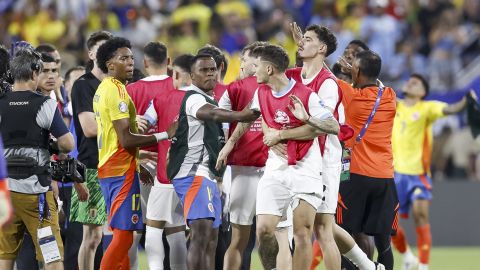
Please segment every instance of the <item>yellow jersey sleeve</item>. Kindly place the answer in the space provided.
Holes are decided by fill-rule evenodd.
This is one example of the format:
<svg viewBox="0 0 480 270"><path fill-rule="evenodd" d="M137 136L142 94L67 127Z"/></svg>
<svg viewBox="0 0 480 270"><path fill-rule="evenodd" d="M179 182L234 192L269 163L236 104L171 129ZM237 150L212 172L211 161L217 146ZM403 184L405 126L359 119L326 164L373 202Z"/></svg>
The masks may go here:
<svg viewBox="0 0 480 270"><path fill-rule="evenodd" d="M428 104L427 108L428 116L428 121L431 123L435 121L440 118L444 117L446 115L443 113L443 109L448 106L448 104L443 102L437 101L428 101L427 104Z"/></svg>
<svg viewBox="0 0 480 270"><path fill-rule="evenodd" d="M111 83L112 91L109 91L109 95L106 99L106 106L109 110L108 111L111 121L122 119L129 118L130 114L129 110L131 100L128 94L124 85L112 79Z"/></svg>

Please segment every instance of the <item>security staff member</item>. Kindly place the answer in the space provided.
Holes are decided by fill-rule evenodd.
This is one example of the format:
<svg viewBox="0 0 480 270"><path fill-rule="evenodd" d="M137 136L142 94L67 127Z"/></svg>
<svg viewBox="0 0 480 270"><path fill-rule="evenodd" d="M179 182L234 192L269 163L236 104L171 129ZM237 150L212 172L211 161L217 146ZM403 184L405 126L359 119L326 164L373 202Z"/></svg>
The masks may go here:
<svg viewBox="0 0 480 270"><path fill-rule="evenodd" d="M12 223L0 230L0 269L13 269L13 262L22 243L25 228L32 237L35 245L37 260L45 264L45 269L62 269L63 246L59 227L57 209L50 186L51 178L49 167L50 155L48 151L49 133L57 139L59 149L63 152L70 152L74 147L73 136L68 130L56 105L56 101L34 92L38 85L38 76L42 69L41 57L32 49L21 49L12 60L10 64L11 73L14 80L13 91L0 96L0 130L3 137L9 175L7 179L14 211Z"/></svg>

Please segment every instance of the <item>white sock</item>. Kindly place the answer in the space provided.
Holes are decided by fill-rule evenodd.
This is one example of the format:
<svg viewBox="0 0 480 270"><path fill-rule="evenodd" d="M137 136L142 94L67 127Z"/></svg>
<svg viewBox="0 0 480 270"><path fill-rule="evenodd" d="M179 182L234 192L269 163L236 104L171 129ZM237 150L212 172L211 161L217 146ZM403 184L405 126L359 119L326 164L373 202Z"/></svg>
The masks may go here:
<svg viewBox="0 0 480 270"><path fill-rule="evenodd" d="M347 258L356 266L361 270L375 270L376 268L375 264L370 260L369 259L365 253L361 250L357 244L355 244L355 246L349 251L344 254L341 255L343 255Z"/></svg>
<svg viewBox="0 0 480 270"><path fill-rule="evenodd" d="M422 264L420 263L418 267L418 270L428 270L428 264Z"/></svg>
<svg viewBox="0 0 480 270"><path fill-rule="evenodd" d="M137 256L138 250L138 245L142 235L141 233L134 232L134 236L132 245L128 253L130 264L130 269L133 270L137 270L138 268L138 254Z"/></svg>
<svg viewBox="0 0 480 270"><path fill-rule="evenodd" d="M187 268L186 262L187 258L187 253L185 231L181 231L176 233L170 234L166 236L170 249L170 268L173 270L186 270Z"/></svg>
<svg viewBox="0 0 480 270"><path fill-rule="evenodd" d="M409 258L407 259L414 258L415 258L415 255L414 255L409 247L407 247L406 251L402 254L404 258Z"/></svg>
<svg viewBox="0 0 480 270"><path fill-rule="evenodd" d="M163 233L163 229L160 229L146 225L145 245L145 249L147 257L149 268L151 270L164 270L163 264L165 253L162 237Z"/></svg>

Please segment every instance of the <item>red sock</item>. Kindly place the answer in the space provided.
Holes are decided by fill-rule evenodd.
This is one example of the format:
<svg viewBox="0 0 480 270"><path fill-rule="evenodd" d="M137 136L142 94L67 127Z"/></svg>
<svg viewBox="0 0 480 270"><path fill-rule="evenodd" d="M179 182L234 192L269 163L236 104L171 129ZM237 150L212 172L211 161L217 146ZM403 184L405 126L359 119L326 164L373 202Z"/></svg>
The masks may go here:
<svg viewBox="0 0 480 270"><path fill-rule="evenodd" d="M128 254L128 252L133 242L133 231L129 231L117 229L113 229L113 236L112 240L105 253L102 259L100 268L103 270L126 270L130 269Z"/></svg>
<svg viewBox="0 0 480 270"><path fill-rule="evenodd" d="M420 263L424 264L428 264L429 262L429 258L432 242L431 232L430 228L430 224L427 224L416 228L417 238L417 246L419 255L419 259Z"/></svg>
<svg viewBox="0 0 480 270"><path fill-rule="evenodd" d="M323 254L320 246L317 240L314 240L313 244L313 248L312 252L313 254L310 270L315 270L318 265L322 262L323 258Z"/></svg>
<svg viewBox="0 0 480 270"><path fill-rule="evenodd" d="M406 252L408 244L405 235L405 233L402 227L399 225L395 236L392 236L392 241L395 248L402 254Z"/></svg>

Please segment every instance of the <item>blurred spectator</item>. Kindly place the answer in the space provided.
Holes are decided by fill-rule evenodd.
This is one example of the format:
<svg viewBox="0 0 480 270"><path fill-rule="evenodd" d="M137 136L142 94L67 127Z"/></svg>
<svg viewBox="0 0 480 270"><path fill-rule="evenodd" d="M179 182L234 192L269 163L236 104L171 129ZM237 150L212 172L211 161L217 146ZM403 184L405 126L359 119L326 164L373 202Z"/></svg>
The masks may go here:
<svg viewBox="0 0 480 270"><path fill-rule="evenodd" d="M410 76L410 75L415 73L427 77L426 71L425 67L427 66L426 58L415 50L415 43L411 40L407 39L402 41L398 44L398 50L397 54L393 56L391 63L387 66L388 70L388 75L389 79L392 83L392 87L396 90L400 88L403 84Z"/></svg>
<svg viewBox="0 0 480 270"><path fill-rule="evenodd" d="M366 41L371 50L379 54L382 59L382 63L390 63L390 62L394 55L396 42L400 39L401 30L397 20L386 12L386 8L388 5L388 0L369 0L368 3L371 13L364 18L361 23L360 32L361 38ZM382 73L386 72L386 65L382 65Z"/></svg>
<svg viewBox="0 0 480 270"><path fill-rule="evenodd" d="M448 8L443 10L441 14L429 35L429 46L431 49L429 57L429 64L430 84L433 89L439 91L448 91L456 88L455 80L458 72L461 68L460 53L461 46L467 41L467 34L459 25L459 16L458 11L453 8Z"/></svg>
<svg viewBox="0 0 480 270"><path fill-rule="evenodd" d="M88 23L87 31L90 33L101 29L103 30L115 32L120 30L121 26L118 16L114 13L109 10L107 5L102 1L100 1L93 5L93 8L89 14L87 18L87 25Z"/></svg>

